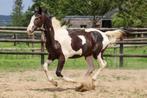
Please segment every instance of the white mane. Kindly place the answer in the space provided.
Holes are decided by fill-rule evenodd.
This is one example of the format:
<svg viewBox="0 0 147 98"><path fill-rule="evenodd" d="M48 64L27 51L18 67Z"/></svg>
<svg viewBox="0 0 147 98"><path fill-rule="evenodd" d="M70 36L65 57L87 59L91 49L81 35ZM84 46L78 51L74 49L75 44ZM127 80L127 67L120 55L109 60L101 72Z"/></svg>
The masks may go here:
<svg viewBox="0 0 147 98"><path fill-rule="evenodd" d="M52 24L54 29L58 29L65 28L67 27L65 25L61 26L61 22L55 17L53 17L52 20Z"/></svg>

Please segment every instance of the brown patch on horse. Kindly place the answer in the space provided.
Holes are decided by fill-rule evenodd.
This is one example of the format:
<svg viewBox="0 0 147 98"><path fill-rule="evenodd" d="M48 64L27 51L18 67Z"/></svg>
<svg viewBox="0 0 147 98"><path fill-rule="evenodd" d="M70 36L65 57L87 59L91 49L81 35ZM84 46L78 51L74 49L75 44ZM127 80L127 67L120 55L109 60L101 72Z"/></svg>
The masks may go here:
<svg viewBox="0 0 147 98"><path fill-rule="evenodd" d="M92 76L87 76L89 77L85 77L83 81L82 81L80 86L74 89L77 91L82 92L83 92L91 90L94 90L95 89L95 85L94 80L90 77Z"/></svg>
<svg viewBox="0 0 147 98"><path fill-rule="evenodd" d="M67 29L69 33L69 37L70 36L72 40L71 41L71 46L73 50L77 51L82 48L82 40L77 36L82 35L84 36L85 34L84 35L85 31L83 30L76 29L78 30Z"/></svg>
<svg viewBox="0 0 147 98"><path fill-rule="evenodd" d="M71 45L73 50L77 51L81 49L82 47L82 41L77 35L73 34L70 35L72 39L71 42L72 42Z"/></svg>

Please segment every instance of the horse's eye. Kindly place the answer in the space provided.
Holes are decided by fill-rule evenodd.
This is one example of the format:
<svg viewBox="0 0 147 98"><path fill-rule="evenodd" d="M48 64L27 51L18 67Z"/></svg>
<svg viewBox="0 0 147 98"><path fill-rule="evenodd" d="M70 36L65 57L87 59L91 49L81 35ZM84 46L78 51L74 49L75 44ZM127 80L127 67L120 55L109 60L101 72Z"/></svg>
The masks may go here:
<svg viewBox="0 0 147 98"><path fill-rule="evenodd" d="M34 19L37 21L40 19L38 18Z"/></svg>

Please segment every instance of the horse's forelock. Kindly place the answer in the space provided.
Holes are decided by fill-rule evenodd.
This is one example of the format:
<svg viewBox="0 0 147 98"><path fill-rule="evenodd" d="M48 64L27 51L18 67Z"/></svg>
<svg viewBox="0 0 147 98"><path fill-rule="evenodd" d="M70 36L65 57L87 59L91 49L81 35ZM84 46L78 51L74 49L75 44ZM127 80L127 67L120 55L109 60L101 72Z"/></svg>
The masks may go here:
<svg viewBox="0 0 147 98"><path fill-rule="evenodd" d="M40 7L38 7L38 11L37 12L38 14L42 14L42 8Z"/></svg>

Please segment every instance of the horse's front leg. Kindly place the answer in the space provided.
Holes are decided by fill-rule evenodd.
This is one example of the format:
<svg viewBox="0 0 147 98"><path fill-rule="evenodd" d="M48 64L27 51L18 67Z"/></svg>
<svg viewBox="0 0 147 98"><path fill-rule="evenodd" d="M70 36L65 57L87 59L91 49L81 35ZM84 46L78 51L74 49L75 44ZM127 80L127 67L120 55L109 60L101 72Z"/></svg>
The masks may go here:
<svg viewBox="0 0 147 98"><path fill-rule="evenodd" d="M75 83L76 81L68 77L63 76L61 73L64 66L65 60L65 59L64 55L62 55L59 57L58 64L56 71L56 75L62 79L67 82L71 82Z"/></svg>
<svg viewBox="0 0 147 98"><path fill-rule="evenodd" d="M52 62L52 60L47 60L43 65L43 69L47 77L48 81L52 83L53 85L57 86L57 83L58 82L54 81L52 77L49 77L48 64L49 66Z"/></svg>
<svg viewBox="0 0 147 98"><path fill-rule="evenodd" d="M64 55L60 55L58 59L58 65L56 70L56 74L57 76L62 78L63 76L61 73L62 70L65 62L65 58Z"/></svg>

